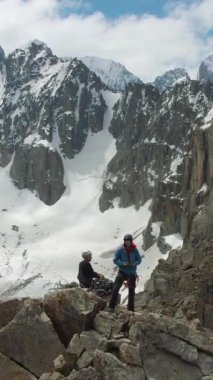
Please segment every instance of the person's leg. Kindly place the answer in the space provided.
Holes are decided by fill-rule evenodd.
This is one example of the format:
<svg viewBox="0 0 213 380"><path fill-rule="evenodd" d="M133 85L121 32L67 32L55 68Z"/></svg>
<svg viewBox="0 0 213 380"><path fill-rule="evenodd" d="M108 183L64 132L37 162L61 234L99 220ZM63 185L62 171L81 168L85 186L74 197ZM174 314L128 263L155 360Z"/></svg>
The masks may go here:
<svg viewBox="0 0 213 380"><path fill-rule="evenodd" d="M129 286L128 303L128 309L129 311L133 311L134 313L134 300L135 290L136 276L134 275L130 275L129 278Z"/></svg>
<svg viewBox="0 0 213 380"><path fill-rule="evenodd" d="M109 307L112 309L114 309L117 303L117 299L119 291L123 283L123 279L121 275L121 274L117 273L119 274L117 275L114 283L113 288L111 299L109 303Z"/></svg>

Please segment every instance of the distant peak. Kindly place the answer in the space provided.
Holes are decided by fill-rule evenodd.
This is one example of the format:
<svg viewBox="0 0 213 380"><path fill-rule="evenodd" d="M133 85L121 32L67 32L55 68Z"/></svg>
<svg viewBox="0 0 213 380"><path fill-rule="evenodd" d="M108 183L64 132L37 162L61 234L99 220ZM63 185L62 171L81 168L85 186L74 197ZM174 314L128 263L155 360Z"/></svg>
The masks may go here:
<svg viewBox="0 0 213 380"><path fill-rule="evenodd" d="M98 57L89 56L79 58L90 70L96 73L96 75L100 77L103 83L104 83L110 88L114 91L123 91L126 85L132 83L141 82L141 80L133 74L126 69L122 64L115 62L111 60Z"/></svg>
<svg viewBox="0 0 213 380"><path fill-rule="evenodd" d="M207 61L213 61L213 54L211 54L205 58L204 61L204 62Z"/></svg>
<svg viewBox="0 0 213 380"><path fill-rule="evenodd" d="M165 72L163 75L162 75L158 77L166 77L170 76L171 78L171 76L175 78L177 78L181 75L185 75L188 76L188 74L184 68L180 68L176 67L178 68L171 69Z"/></svg>
<svg viewBox="0 0 213 380"><path fill-rule="evenodd" d="M161 92L167 89L171 89L176 83L179 83L186 80L190 80L190 78L188 74L184 68L175 68L165 72L163 75L159 76L157 76L154 82L154 86L157 87L160 92Z"/></svg>
<svg viewBox="0 0 213 380"><path fill-rule="evenodd" d="M37 39L33 39L35 40L31 40L26 47L30 48L30 47L34 46L41 47L41 48L46 50L50 48L43 42Z"/></svg>
<svg viewBox="0 0 213 380"><path fill-rule="evenodd" d="M20 48L15 50L22 50L26 52L28 52L34 56L43 51L44 53L45 51L45 55L52 55L52 50L43 42L37 39L35 39L30 41L25 45Z"/></svg>
<svg viewBox="0 0 213 380"><path fill-rule="evenodd" d="M198 74L198 80L203 81L211 81L209 82L213 83L213 54L211 54L202 61L199 67Z"/></svg>

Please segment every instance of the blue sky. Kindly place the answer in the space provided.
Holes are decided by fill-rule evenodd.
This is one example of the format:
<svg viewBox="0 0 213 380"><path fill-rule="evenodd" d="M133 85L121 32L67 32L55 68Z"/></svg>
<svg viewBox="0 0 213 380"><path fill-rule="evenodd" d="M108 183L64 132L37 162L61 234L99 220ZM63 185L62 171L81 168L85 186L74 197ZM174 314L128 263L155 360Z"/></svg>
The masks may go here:
<svg viewBox="0 0 213 380"><path fill-rule="evenodd" d="M61 3L61 14L65 17L72 13L87 14L91 14L98 11L102 12L107 18L111 19L115 19L120 17L135 14L133 15L151 14L160 17L164 17L167 13L169 8L173 6L183 4L187 5L194 4L198 3L198 0L133 0L76 0L74 8L72 5L73 1L71 0L59 0L59 3Z"/></svg>

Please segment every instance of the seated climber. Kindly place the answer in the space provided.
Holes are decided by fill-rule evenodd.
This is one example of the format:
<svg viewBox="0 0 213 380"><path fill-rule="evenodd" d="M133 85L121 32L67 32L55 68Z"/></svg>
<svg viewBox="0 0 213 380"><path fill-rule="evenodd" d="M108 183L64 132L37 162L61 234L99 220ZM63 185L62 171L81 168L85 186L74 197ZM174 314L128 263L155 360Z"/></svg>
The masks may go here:
<svg viewBox="0 0 213 380"><path fill-rule="evenodd" d="M77 278L78 278L79 282L81 287L86 288L90 288L93 278L103 278L104 276L94 271L90 262L91 262L92 258L92 253L89 251L85 252L83 252L82 255L83 260L79 263L79 270Z"/></svg>

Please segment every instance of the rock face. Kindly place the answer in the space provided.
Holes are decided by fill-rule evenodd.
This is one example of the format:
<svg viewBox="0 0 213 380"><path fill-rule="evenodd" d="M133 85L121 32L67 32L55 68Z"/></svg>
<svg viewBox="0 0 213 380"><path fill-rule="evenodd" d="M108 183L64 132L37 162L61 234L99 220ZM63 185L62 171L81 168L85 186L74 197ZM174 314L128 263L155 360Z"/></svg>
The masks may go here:
<svg viewBox="0 0 213 380"><path fill-rule="evenodd" d="M43 303L43 307L45 311L52 321L57 332L61 340L66 346L69 344L70 340L75 333L78 333L92 325L91 324L92 320L98 311L105 307L105 301L98 297L93 296L89 293L80 288L75 288L73 289L68 289L48 295L44 298Z"/></svg>
<svg viewBox="0 0 213 380"><path fill-rule="evenodd" d="M213 247L211 242L192 248L184 248L181 252L176 250L172 250L167 261L160 260L158 265L153 272L149 281L146 283L144 292L137 295L137 307L145 308L150 311L159 312L181 319L186 322L196 320L198 324L213 329L213 320L212 316L213 302L212 266L213 254Z"/></svg>
<svg viewBox="0 0 213 380"><path fill-rule="evenodd" d="M130 366L125 363L122 363L120 360L110 353L104 353L101 351L96 350L95 355L94 362L94 366L96 370L96 371L100 373L102 379L123 380L121 379L127 380L131 378L137 380L145 380L145 376L144 371L142 368L138 367Z"/></svg>
<svg viewBox="0 0 213 380"><path fill-rule="evenodd" d="M102 130L104 114L107 107L101 92L105 87L97 76L93 73L79 60L62 60L53 55L51 51L44 43L35 40L24 49L17 49L6 58L1 50L0 55L0 165L4 167L9 163L14 152L15 153L12 166L11 173L16 185L20 188L26 187L31 190L36 190L41 200L48 204L53 204L59 199L64 190L63 177L63 166L61 157L73 158L83 147L89 130L95 133ZM39 180L41 175L44 186ZM55 165L53 169L52 161Z"/></svg>
<svg viewBox="0 0 213 380"><path fill-rule="evenodd" d="M198 80L203 81L209 81L213 83L213 55L211 55L209 56L201 62L198 73Z"/></svg>
<svg viewBox="0 0 213 380"><path fill-rule="evenodd" d="M33 141L32 145L28 145L28 144L20 146L17 150L11 167L10 174L15 185L20 189L26 188L33 191L35 190L42 201L48 205L51 205L55 203L59 200L65 189L63 182L63 177L64 173L63 164L60 156L56 149L52 148L51 145L44 146L41 141L37 146Z"/></svg>
<svg viewBox="0 0 213 380"><path fill-rule="evenodd" d="M213 362L212 331L202 328L196 329L195 327L164 315L144 312L132 314L125 311L117 309L116 313L112 315L104 311L96 315L93 328L105 332L106 320L109 319L112 328L110 333L103 348L96 346L96 342L101 342L101 335L99 332L97 341L97 331L91 330L74 336L71 342L72 348L72 356L63 361L61 357L61 367L57 367L57 372L52 372L41 377L40 380L47 380L58 379L58 373L63 373L65 369L65 361L72 363L69 376L64 379L78 380L89 379L103 380L114 379L125 379L142 380L148 379L165 380L165 375L171 380L180 380L184 378L191 380L198 380L211 379L213 367ZM89 337L89 340L82 339L85 335Z"/></svg>
<svg viewBox="0 0 213 380"><path fill-rule="evenodd" d="M25 300L25 299L14 299L3 302L0 302L0 313L1 317L0 322L0 329L9 323L15 316L19 310L23 307Z"/></svg>
<svg viewBox="0 0 213 380"><path fill-rule="evenodd" d="M58 354L64 351L64 348L53 328L53 324L37 302L30 302L29 300L17 314L14 319L0 330L0 352L22 366L36 376L40 376L42 373L51 369L51 363ZM48 351L46 349L48 344Z"/></svg>
<svg viewBox="0 0 213 380"><path fill-rule="evenodd" d="M1 373L0 378L6 380L16 380L14 379L23 380L36 380L36 377L14 362L11 361L11 360L0 353L0 363Z"/></svg>
<svg viewBox="0 0 213 380"><path fill-rule="evenodd" d="M213 210L212 206L213 194L213 180L212 138L213 126L211 118L207 118L209 122L197 128L192 144L191 155L185 160L184 165L185 181L182 194L183 201L180 210L180 216L175 212L175 208L170 207L170 212L164 214L168 216L167 222L172 224L174 220L179 220L181 233L184 238L184 246L182 250L174 250L170 252L168 261L160 260L158 265L153 272L150 280L146 283L144 293L137 296L139 304L150 311L160 312L187 321L196 321L197 326L202 325L213 330L213 321L212 316L213 304L212 269L213 247L213 225L212 221L213 217ZM158 205L158 210L160 210L160 203L157 199L153 206ZM167 211L169 202L167 198L165 205L167 204ZM150 232L146 230L147 237ZM166 226L164 221L161 226ZM155 212L155 216L158 214L154 208Z"/></svg>
<svg viewBox="0 0 213 380"><path fill-rule="evenodd" d="M211 113L206 119L206 123L197 128L192 142L191 153L184 161L184 181L182 189L182 208L179 208L180 212L178 219L174 208L170 207L170 212L168 213L168 205L171 201L167 199L165 203L167 207L164 212L167 217L168 229L169 227L169 222L172 226L174 220L178 220L180 224L180 231L184 239L184 247L181 251L172 250L167 261L160 260L150 279L145 286L145 291L142 295L138 295L138 299L141 306L153 311L159 311L165 314L174 316L184 320L196 320L197 323L212 329L213 325L212 315L213 305L212 280L212 270L213 244L212 240L213 232L213 210L212 206L213 194L213 178L212 139L213 127ZM153 205L154 215L159 217L160 213L156 212L155 206L158 205L157 209L161 211L162 216L162 202L160 207L160 202L156 199ZM165 229L165 222L162 224ZM146 231L147 235L150 231Z"/></svg>
<svg viewBox="0 0 213 380"><path fill-rule="evenodd" d="M19 300L19 305L15 299L11 305L14 311L17 306L21 308L14 317L0 331L0 361L1 373L0 378L6 380L70 380L98 380L121 379L144 380L148 379L165 380L165 374L169 380L210 380L213 373L213 329L205 326L195 318L197 314L191 314L192 319L183 318L180 312L172 315L158 312L154 313L147 310L142 310L139 304L135 313L127 311L125 307L121 305L117 306L114 314L99 309L104 307L103 300L96 297L93 293L79 288L62 290L48 295L42 300ZM203 298L209 302L213 301L211 284L203 286ZM178 258L184 263L186 273L190 263L190 256L186 254ZM67 347L60 343L58 335L62 338L66 336L67 341L72 337ZM178 293L173 292L174 298L173 306L177 308L177 299ZM206 250L200 259L203 263L205 256L211 257ZM184 301L187 309L192 312L192 305L186 304L187 296ZM162 260L166 266L174 262L175 253L167 264ZM8 310L9 304L5 303L5 307L1 304L1 310ZM182 279L184 267L180 265ZM188 283L192 282L188 271ZM162 311L165 311L165 302L163 303ZM206 264L210 269L210 260ZM44 310L50 314L50 320ZM199 286L199 278L195 281ZM89 318L89 324L84 323ZM168 298L172 299L168 293Z"/></svg>
<svg viewBox="0 0 213 380"><path fill-rule="evenodd" d="M155 311L159 310L164 313L188 320L196 320L203 325L209 328L213 328L212 314L213 306L212 283L212 267L213 247L212 243L213 229L213 201L213 174L212 141L213 125L210 111L205 124L197 128L194 138L192 142L191 154L184 162L185 183L183 185L182 196L183 200L179 220L181 233L184 238L184 248L180 251L175 250L171 252L167 261L160 260L150 279L147 283L143 295L137 296L140 298L141 306L146 307L150 310ZM167 214L168 218L167 221L171 223L177 218L177 213L175 213L175 209L171 207L171 212ZM157 199L154 204L153 209L157 204L160 211L160 203ZM161 216L162 214L162 203L161 205ZM158 214L155 209L155 216Z"/></svg>
<svg viewBox="0 0 213 380"><path fill-rule="evenodd" d="M5 64L5 54L3 50L0 45L0 105L2 102L2 98L4 94L5 88L5 80L6 78L5 73L6 69Z"/></svg>
<svg viewBox="0 0 213 380"><path fill-rule="evenodd" d="M160 92L164 92L163 91L172 89L176 83L179 83L183 81L187 81L191 79L190 78L187 72L182 68L175 68L175 69L167 71L161 76L157 76L153 84Z"/></svg>
<svg viewBox="0 0 213 380"><path fill-rule="evenodd" d="M212 209L212 170L213 166L212 155L212 149L210 146L212 143L212 134L213 128L211 126L205 129L198 127L190 144L188 145L189 151L188 155L184 155L183 160L171 182L167 185L165 180L159 180L153 200L152 209L152 217L150 220L149 225L152 229L155 222L161 221L160 234L157 241L164 250L162 236L179 232L183 238L184 242L192 246L196 245L212 238L213 225L212 224L212 218L213 214ZM147 230L145 234L145 246L149 239L149 231Z"/></svg>
<svg viewBox="0 0 213 380"><path fill-rule="evenodd" d="M119 207L127 207L133 204L139 208L152 194L153 187L150 182L150 178L145 175L148 166L151 173L155 169L150 167L151 156L154 151L152 142L148 143L146 151L147 133L146 126L149 124L150 116L155 111L156 104L160 97L159 93L154 87L137 83L136 85L130 85L125 91L120 101L118 101L114 107L114 112L112 121L110 127L110 131L116 139L117 153L108 165L105 181L103 187L103 192L99 202L101 211L104 211L113 206L114 199L119 197ZM145 139L144 148L144 154L142 154L142 143ZM153 178L152 174L149 175Z"/></svg>
<svg viewBox="0 0 213 380"><path fill-rule="evenodd" d="M93 330L93 334L82 330L92 328L92 322L96 314L105 307L106 302L92 293L80 288L62 290L48 295L42 300L23 299L6 301L0 304L1 316L0 343L0 366L1 370L0 377L1 380L33 380L41 376L44 372L49 373L53 368L64 368L64 374L70 368L69 373L86 348L88 351L94 351L95 348L106 349L106 339ZM81 359L78 364L79 368L84 368L88 360L87 358ZM78 346L76 342L76 337L82 333L81 341L79 344L80 349L77 355ZM65 345L68 347L66 352Z"/></svg>
<svg viewBox="0 0 213 380"><path fill-rule="evenodd" d="M144 249L150 247L156 239L160 248L164 251L169 249L164 240L164 236L179 233L186 239L191 235L189 239L193 242L193 229L200 228L191 224L192 220L202 223L204 217L198 216L194 219L204 201L208 197L208 214L211 210L211 192L208 186L211 187L212 157L212 148L208 148L211 143L211 125L206 129L201 128L204 122L204 118L212 107L213 97L213 88L211 83L202 84L197 81L190 81L178 84L169 92L165 92L161 96L155 88L145 85L137 85L129 87L115 106L114 113L110 128L116 140L117 153L108 166L102 195L100 199L100 207L102 211L112 207L115 199L120 207L134 205L138 208L152 197L152 216L144 236ZM159 232L155 237L154 227L157 223ZM208 222L211 226L211 218L207 216ZM212 230L210 225L208 234L210 236ZM189 224L193 228L189 233ZM204 190L206 182L208 191ZM200 213L204 214L205 210Z"/></svg>
<svg viewBox="0 0 213 380"><path fill-rule="evenodd" d="M212 220L213 216L213 154L212 146L213 140L213 122L211 125L202 127L198 130L195 136L192 149L192 157L190 167L186 164L186 172L188 169L188 176L189 180L188 185L188 193L183 205L182 226L183 226L181 231L186 243L192 246L204 244L208 240L212 239L213 228L213 224Z"/></svg>

